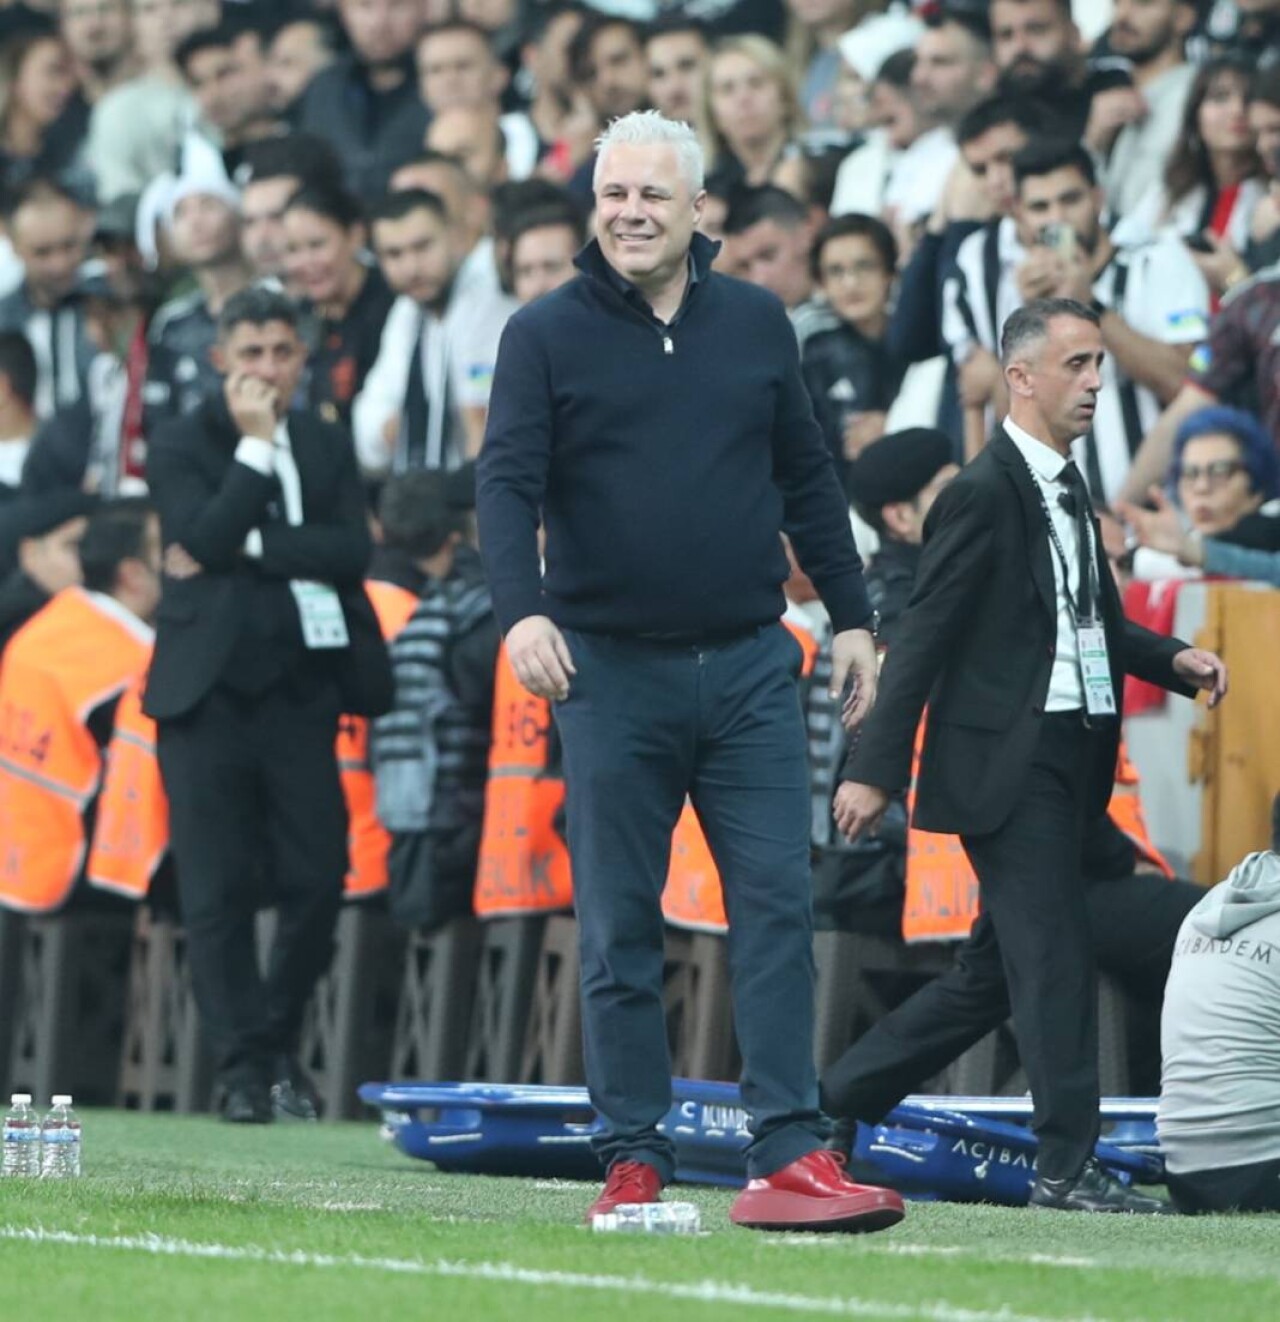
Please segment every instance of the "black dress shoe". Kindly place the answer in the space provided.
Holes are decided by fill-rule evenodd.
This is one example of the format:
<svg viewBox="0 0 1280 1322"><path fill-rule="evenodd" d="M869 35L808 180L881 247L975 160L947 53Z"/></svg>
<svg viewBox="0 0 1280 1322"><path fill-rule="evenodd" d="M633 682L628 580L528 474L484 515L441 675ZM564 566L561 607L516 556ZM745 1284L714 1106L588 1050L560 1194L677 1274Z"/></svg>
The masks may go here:
<svg viewBox="0 0 1280 1322"><path fill-rule="evenodd" d="M296 1059L282 1056L277 1063L275 1080L270 1089L270 1106L277 1120L315 1122L319 1118L321 1105L318 1093L313 1083Z"/></svg>
<svg viewBox="0 0 1280 1322"><path fill-rule="evenodd" d="M1030 1195L1030 1206L1050 1210L1147 1215L1176 1214L1176 1209L1166 1201L1137 1193L1105 1170L1096 1159L1091 1158L1077 1176L1063 1179L1037 1178Z"/></svg>
<svg viewBox="0 0 1280 1322"><path fill-rule="evenodd" d="M267 1088L259 1082L240 1082L226 1085L220 1107L221 1118L228 1123L243 1124L270 1124L274 1118L272 1103Z"/></svg>

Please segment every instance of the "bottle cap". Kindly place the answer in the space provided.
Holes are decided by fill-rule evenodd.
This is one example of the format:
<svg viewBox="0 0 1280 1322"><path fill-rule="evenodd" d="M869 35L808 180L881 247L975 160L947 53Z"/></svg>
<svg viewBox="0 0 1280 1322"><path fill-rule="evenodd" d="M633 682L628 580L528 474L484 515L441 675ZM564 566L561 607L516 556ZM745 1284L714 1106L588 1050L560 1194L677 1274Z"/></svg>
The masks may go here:
<svg viewBox="0 0 1280 1322"><path fill-rule="evenodd" d="M67 1094L56 1094L52 1096L51 1103L54 1107L61 1106L70 1106L72 1103L72 1096Z"/></svg>
<svg viewBox="0 0 1280 1322"><path fill-rule="evenodd" d="M24 1093L16 1093L11 1096L11 1104L15 1106L25 1104L30 1105L32 1101L32 1094Z"/></svg>

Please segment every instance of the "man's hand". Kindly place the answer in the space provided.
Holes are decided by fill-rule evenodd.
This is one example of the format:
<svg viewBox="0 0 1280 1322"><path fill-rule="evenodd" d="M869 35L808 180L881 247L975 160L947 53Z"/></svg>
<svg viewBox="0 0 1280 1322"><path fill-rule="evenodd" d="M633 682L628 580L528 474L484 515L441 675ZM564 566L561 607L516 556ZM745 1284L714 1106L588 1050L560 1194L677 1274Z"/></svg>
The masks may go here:
<svg viewBox="0 0 1280 1322"><path fill-rule="evenodd" d="M850 460L856 459L865 448L884 436L887 414L879 411L850 413L844 420L842 441L844 457Z"/></svg>
<svg viewBox="0 0 1280 1322"><path fill-rule="evenodd" d="M1216 654L1203 649L1187 648L1173 657L1173 669L1178 676L1193 687L1209 693L1208 707L1213 708L1220 703L1228 691L1228 675L1226 665Z"/></svg>
<svg viewBox="0 0 1280 1322"><path fill-rule="evenodd" d="M975 347L958 369L957 383L961 402L967 408L984 408L993 400L1000 375L1000 366L994 355L984 347Z"/></svg>
<svg viewBox="0 0 1280 1322"><path fill-rule="evenodd" d="M842 707L841 718L845 729L851 731L858 727L869 713L875 701L878 679L878 661L874 637L868 629L853 629L835 634L832 641L832 668L830 696L834 701L839 699L849 680L853 681L851 690Z"/></svg>
<svg viewBox="0 0 1280 1322"><path fill-rule="evenodd" d="M1088 120L1083 137L1084 141L1093 151L1104 154L1109 151L1121 129L1129 124L1140 122L1149 114L1146 100L1138 89L1132 86L1110 88L1097 94L1091 99Z"/></svg>
<svg viewBox="0 0 1280 1322"><path fill-rule="evenodd" d="M172 543L165 549L162 564L163 573L168 577L181 580L192 578L203 572L203 566L191 556L189 552L178 543Z"/></svg>
<svg viewBox="0 0 1280 1322"><path fill-rule="evenodd" d="M1025 303L1036 299L1053 296L1061 284L1064 276L1064 263L1060 255L1048 248L1036 246L1016 270L1016 284Z"/></svg>
<svg viewBox="0 0 1280 1322"><path fill-rule="evenodd" d="M844 781L837 787L833 802L833 818L841 834L852 843L865 834L874 834L890 802L890 795L880 788L852 781Z"/></svg>
<svg viewBox="0 0 1280 1322"><path fill-rule="evenodd" d="M532 694L551 700L559 701L568 697L570 677L576 673L569 650L561 632L547 616L538 615L524 618L512 627L506 636L508 655L519 680Z"/></svg>
<svg viewBox="0 0 1280 1322"><path fill-rule="evenodd" d="M226 401L231 415L242 435L273 442L278 419L278 392L266 383L244 373L234 373L228 377L224 388Z"/></svg>
<svg viewBox="0 0 1280 1322"><path fill-rule="evenodd" d="M1202 561L1203 555L1195 539L1189 536L1178 511L1160 487L1152 486L1147 494L1155 509L1149 510L1121 501L1117 506L1119 513L1130 526L1142 546L1175 556L1183 563L1190 564Z"/></svg>

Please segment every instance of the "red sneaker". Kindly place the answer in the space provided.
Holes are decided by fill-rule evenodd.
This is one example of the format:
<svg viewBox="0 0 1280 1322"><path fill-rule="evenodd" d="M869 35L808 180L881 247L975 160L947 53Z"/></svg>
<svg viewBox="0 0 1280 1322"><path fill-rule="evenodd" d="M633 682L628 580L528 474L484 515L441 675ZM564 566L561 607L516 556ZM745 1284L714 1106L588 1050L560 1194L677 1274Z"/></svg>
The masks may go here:
<svg viewBox="0 0 1280 1322"><path fill-rule="evenodd" d="M892 1190L857 1184L844 1175L844 1156L825 1149L818 1149L764 1178L752 1179L730 1208L730 1220L736 1224L761 1229L865 1232L883 1230L900 1222L905 1214L902 1197Z"/></svg>
<svg viewBox="0 0 1280 1322"><path fill-rule="evenodd" d="M662 1179L655 1167L646 1162L631 1160L619 1160L609 1167L604 1188L589 1208L585 1220L590 1225L595 1214L612 1212L619 1204L655 1203L661 1201Z"/></svg>

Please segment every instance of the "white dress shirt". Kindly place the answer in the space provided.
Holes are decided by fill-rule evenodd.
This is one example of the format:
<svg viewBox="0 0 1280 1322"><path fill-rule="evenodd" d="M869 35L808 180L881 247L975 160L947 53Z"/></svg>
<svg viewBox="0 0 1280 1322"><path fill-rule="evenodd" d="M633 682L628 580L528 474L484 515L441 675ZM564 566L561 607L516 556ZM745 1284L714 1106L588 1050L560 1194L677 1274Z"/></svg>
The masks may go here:
<svg viewBox="0 0 1280 1322"><path fill-rule="evenodd" d="M253 436L243 436L237 444L235 459L265 476L274 476L280 484L286 522L293 526L300 526L304 521L301 481L293 454L286 421L282 419L277 424L272 442ZM263 548L261 528L253 528L247 535L243 550L245 554L255 559L262 558Z"/></svg>
<svg viewBox="0 0 1280 1322"><path fill-rule="evenodd" d="M1068 594L1078 600L1080 586L1077 520L1059 505L1058 497L1069 488L1061 479L1068 460L1047 444L1039 441L1006 417L1003 427L1026 462L1034 481L1040 490L1066 559L1065 567L1051 541L1049 549L1056 591L1056 636L1055 654L1045 706L1046 713L1079 710L1085 707L1084 693L1079 661L1075 619ZM1090 547L1096 564L1096 547Z"/></svg>

